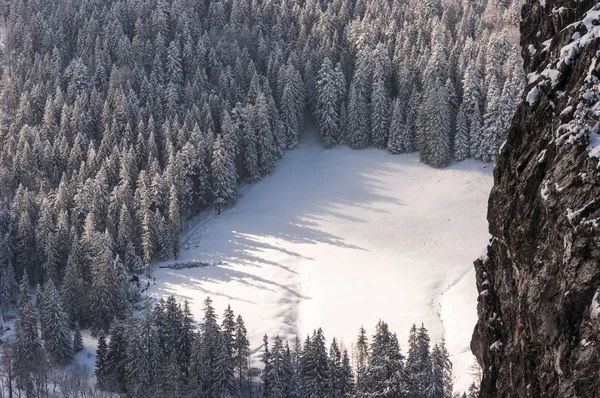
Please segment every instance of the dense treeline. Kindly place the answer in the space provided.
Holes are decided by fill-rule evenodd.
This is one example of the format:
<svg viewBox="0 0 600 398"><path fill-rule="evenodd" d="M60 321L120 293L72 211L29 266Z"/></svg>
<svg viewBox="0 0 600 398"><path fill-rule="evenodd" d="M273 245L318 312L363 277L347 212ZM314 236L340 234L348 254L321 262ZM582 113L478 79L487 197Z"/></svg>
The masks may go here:
<svg viewBox="0 0 600 398"><path fill-rule="evenodd" d="M205 299L203 320L197 326L185 301L181 306L172 296L153 305L146 303L138 316L112 322L109 339L101 331L98 340L95 362L96 390L87 383L76 383L81 392L72 396L98 396L101 392L123 394L132 397L202 397L209 398L262 396L266 398L368 398L452 398L452 365L443 340L431 348L427 328L414 325L410 330L407 356L402 353L396 336L382 320L376 326L374 335L369 339L364 328L360 329L356 344L350 353L334 339L328 348L321 328L308 336L303 345L297 337L291 346L277 335L271 343L265 335L260 356L263 367L260 371L251 368L250 345L244 320L229 307L225 311L220 324L210 298ZM63 394L65 388L73 388L73 383L64 384L65 377L52 377L50 370L53 364L67 364L83 346L80 332L70 333L66 315L52 303L57 291L49 284L39 304L30 296L28 280L23 278L15 335L5 346L1 369L5 388L27 396L47 396L57 389ZM38 335L38 319L41 326L42 340ZM77 367L67 373L81 372Z"/></svg>

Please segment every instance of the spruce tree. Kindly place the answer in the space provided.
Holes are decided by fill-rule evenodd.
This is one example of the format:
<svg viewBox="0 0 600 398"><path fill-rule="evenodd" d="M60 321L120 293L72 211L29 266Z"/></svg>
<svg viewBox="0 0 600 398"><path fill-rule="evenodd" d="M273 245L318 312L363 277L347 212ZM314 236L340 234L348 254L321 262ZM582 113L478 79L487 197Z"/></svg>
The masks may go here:
<svg viewBox="0 0 600 398"><path fill-rule="evenodd" d="M44 336L44 346L51 363L62 366L67 364L73 359L73 339L69 327L68 318L62 307L61 300L52 280L48 280L44 290L43 307L41 311L41 317L43 321L44 328L43 338Z"/></svg>
<svg viewBox="0 0 600 398"><path fill-rule="evenodd" d="M249 361L250 350L249 352L250 344L247 337L247 332L243 318L239 314L236 321L235 329L234 350L234 359L236 375L237 377L240 390L244 391L247 381L248 383Z"/></svg>
<svg viewBox="0 0 600 398"><path fill-rule="evenodd" d="M84 346L81 331L78 324L76 322L73 335L73 342L72 344L73 352L76 353L82 350L83 350Z"/></svg>
<svg viewBox="0 0 600 398"><path fill-rule="evenodd" d="M471 156L470 149L470 134L467 115L462 104L459 109L458 114L456 118L456 127L455 150L455 156L456 160L463 160Z"/></svg>
<svg viewBox="0 0 600 398"><path fill-rule="evenodd" d="M373 76L373 81L371 103L371 135L374 146L380 149L387 149L389 132L390 104L390 96L388 90L386 79L386 72L383 65L378 63L375 68Z"/></svg>
<svg viewBox="0 0 600 398"><path fill-rule="evenodd" d="M179 202L176 187L173 185L170 190L169 199L169 210L168 214L170 238L170 244L173 256L177 259L180 251L181 220Z"/></svg>
<svg viewBox="0 0 600 398"><path fill-rule="evenodd" d="M333 147L339 138L341 130L341 118L342 92L340 92L339 74L329 58L325 58L318 73L317 82L317 97L316 106L317 126L322 140L325 147L329 148Z"/></svg>
<svg viewBox="0 0 600 398"><path fill-rule="evenodd" d="M35 308L31 300L28 276L24 273L19 290L18 315L15 324L15 353L19 359L16 364L15 372L18 385L25 390L28 396L33 394L33 379L35 371L44 360L41 341L39 337L36 313Z"/></svg>
<svg viewBox="0 0 600 398"><path fill-rule="evenodd" d="M107 354L108 350L106 340L103 332L100 332L98 338L95 363L95 374L98 385L101 389L106 388L107 370L106 366L107 364Z"/></svg>
<svg viewBox="0 0 600 398"><path fill-rule="evenodd" d="M231 152L230 141L229 136L219 136L215 141L213 151L212 170L215 199L215 205L219 210L223 207L232 203L237 197L237 178L235 166Z"/></svg>

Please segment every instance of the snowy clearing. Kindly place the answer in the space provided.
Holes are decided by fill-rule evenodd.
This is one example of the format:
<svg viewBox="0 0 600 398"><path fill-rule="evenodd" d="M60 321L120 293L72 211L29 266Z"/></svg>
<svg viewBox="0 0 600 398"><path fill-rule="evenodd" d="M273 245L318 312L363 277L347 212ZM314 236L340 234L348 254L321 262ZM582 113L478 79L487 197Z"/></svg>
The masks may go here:
<svg viewBox="0 0 600 398"><path fill-rule="evenodd" d="M212 212L201 216L187 225L182 238L182 252L178 261L224 261L224 265L178 270L158 268L175 260L157 264L154 270L157 284L150 287L149 294L158 297L173 294L180 299L187 299L196 318L201 319L203 300L209 294L213 299L220 315L228 304L245 319L253 349L259 350L263 334L303 338L317 327L322 327L329 343L334 336L350 348L362 324L371 336L377 321L383 318L398 335L404 354L411 324L425 322L434 344L445 333L454 364L458 390L465 390L470 382L469 369L474 360L468 345L476 320L476 289L472 262L483 252L489 237L486 218L487 198L492 185L492 167L471 160L455 163L442 171L418 163L418 155L391 155L373 148L357 151L341 146L325 151L313 132L304 137L299 148L286 153L273 175L254 185L243 187L239 203L217 216Z"/></svg>

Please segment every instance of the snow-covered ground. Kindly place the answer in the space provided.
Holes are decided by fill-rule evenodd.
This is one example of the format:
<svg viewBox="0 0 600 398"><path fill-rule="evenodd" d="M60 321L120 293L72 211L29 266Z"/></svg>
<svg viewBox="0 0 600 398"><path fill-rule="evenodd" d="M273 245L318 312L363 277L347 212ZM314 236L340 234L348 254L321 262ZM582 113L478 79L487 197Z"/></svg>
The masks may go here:
<svg viewBox="0 0 600 398"><path fill-rule="evenodd" d="M259 349L264 334L303 338L316 328L322 327L329 341L336 336L350 349L361 324L372 334L377 321L382 318L397 332L404 353L410 325L425 322L434 343L445 334L457 377L456 389L465 390L470 382L469 369L474 360L468 347L476 317L476 291L472 261L481 255L488 241L486 214L487 198L492 185L491 167L471 160L455 163L442 171L419 164L418 155L390 155L374 148L357 151L342 146L326 151L313 133L307 133L298 149L286 153L273 174L259 183L242 189L239 202L219 216L207 213L188 224L184 233L180 261L199 260L225 261L226 265L185 270L155 269L156 284L148 292L155 296L173 295L189 300L195 316L201 319L203 299L210 294L220 314L228 304L246 320L253 349Z"/></svg>

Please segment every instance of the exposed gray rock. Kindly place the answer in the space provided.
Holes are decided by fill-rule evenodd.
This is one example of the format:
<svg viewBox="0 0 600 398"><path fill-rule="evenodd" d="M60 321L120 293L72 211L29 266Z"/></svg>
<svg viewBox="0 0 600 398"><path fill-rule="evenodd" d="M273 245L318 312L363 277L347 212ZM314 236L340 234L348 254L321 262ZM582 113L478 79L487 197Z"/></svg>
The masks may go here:
<svg viewBox="0 0 600 398"><path fill-rule="evenodd" d="M600 170L597 156L600 146L595 148L600 117L600 68L598 52L600 48L598 11L591 10L598 1L528 0L522 11L521 42L525 71L532 74L496 165L493 187L489 201L488 219L492 236L487 257L475 262L479 292L488 291L486 295L479 295L478 312L479 319L470 345L484 370L480 397L578 397L585 398L600 397ZM532 56L527 48L531 43L539 50Z"/></svg>

